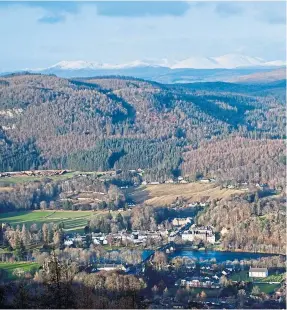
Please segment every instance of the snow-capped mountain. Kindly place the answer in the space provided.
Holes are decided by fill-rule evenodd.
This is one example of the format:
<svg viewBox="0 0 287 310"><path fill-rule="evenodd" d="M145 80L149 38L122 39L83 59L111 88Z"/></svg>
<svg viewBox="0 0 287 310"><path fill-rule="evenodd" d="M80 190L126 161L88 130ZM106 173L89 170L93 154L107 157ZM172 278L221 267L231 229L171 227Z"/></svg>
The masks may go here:
<svg viewBox="0 0 287 310"><path fill-rule="evenodd" d="M158 60L143 60L145 61L138 60L127 63L119 64L100 63L96 62L78 60L76 61L63 61L44 69L37 69L32 71L55 70L81 70L85 69L94 70L106 70L125 69L147 67L162 67L172 69L229 69L253 67L270 67L285 66L284 62L280 60L268 61L258 57L254 57L237 54L228 54L216 57L192 57L179 61L171 62L166 59Z"/></svg>
<svg viewBox="0 0 287 310"><path fill-rule="evenodd" d="M193 57L182 60L176 63L172 67L172 69L184 68L205 69L230 69L246 67L260 67L283 66L286 64L282 61L278 60L268 62L261 58L257 57L253 57L237 54L227 54L222 56L214 57Z"/></svg>
<svg viewBox="0 0 287 310"><path fill-rule="evenodd" d="M155 60L154 59L140 60L125 63L115 64L80 60L72 61L62 61L47 68L35 69L27 69L23 71L47 74L54 74L60 77L71 78L81 78L85 77L113 75L128 76L150 80L162 83L174 83L212 81L228 81L232 78L236 78L243 75L253 74L261 72L273 70L273 69L286 66L284 62L280 60L268 61L258 57L254 57L237 54L227 54L227 55L212 57L192 57L178 61L171 61L167 59Z"/></svg>
<svg viewBox="0 0 287 310"><path fill-rule="evenodd" d="M51 66L47 68L37 69L36 69L32 71L54 70L52 69L63 70L76 70L89 69L93 70L106 69L123 69L141 67L168 67L168 63L166 59L164 59L160 61L153 60L145 61L136 60L128 63L118 64L101 63L95 62L78 60L76 61L62 61Z"/></svg>

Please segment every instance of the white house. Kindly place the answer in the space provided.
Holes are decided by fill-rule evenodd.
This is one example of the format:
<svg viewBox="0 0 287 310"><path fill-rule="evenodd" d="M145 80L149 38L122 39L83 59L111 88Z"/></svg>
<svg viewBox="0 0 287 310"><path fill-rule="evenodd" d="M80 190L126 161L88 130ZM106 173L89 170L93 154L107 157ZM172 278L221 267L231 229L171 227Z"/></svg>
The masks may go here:
<svg viewBox="0 0 287 310"><path fill-rule="evenodd" d="M71 240L65 240L64 243L65 246L69 246L73 245L73 241Z"/></svg>
<svg viewBox="0 0 287 310"><path fill-rule="evenodd" d="M204 179L204 178L199 181L202 183L210 183L210 179Z"/></svg>
<svg viewBox="0 0 287 310"><path fill-rule="evenodd" d="M189 223L191 223L191 218L189 217L185 218L174 218L172 221L172 225L175 226L180 226L185 225Z"/></svg>
<svg viewBox="0 0 287 310"><path fill-rule="evenodd" d="M97 266L97 270L103 270L107 271L118 270L126 271L126 267L124 265L120 264L98 264Z"/></svg>
<svg viewBox="0 0 287 310"><path fill-rule="evenodd" d="M268 276L268 269L266 268L251 268L250 266L249 273L249 277L252 277L263 278Z"/></svg>
<svg viewBox="0 0 287 310"><path fill-rule="evenodd" d="M168 179L170 180L165 181L165 183L170 183L170 184L174 183L173 179Z"/></svg>

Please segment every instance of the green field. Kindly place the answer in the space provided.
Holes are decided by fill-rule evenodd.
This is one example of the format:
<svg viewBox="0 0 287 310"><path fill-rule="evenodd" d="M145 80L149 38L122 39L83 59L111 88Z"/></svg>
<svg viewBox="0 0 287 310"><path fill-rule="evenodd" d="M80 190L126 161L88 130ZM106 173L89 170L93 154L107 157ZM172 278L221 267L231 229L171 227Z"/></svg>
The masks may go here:
<svg viewBox="0 0 287 310"><path fill-rule="evenodd" d="M251 280L253 279L249 278L248 271L241 271L236 273L235 273L231 275L230 279L233 281L243 281L247 282L248 281L253 281Z"/></svg>
<svg viewBox="0 0 287 310"><path fill-rule="evenodd" d="M13 274L14 270L18 268L19 268L26 272L30 272L34 273L39 267L39 264L31 262L19 262L15 263L0 263L0 275L2 269L4 272L4 274L2 274L2 280L12 280L17 279L17 276Z"/></svg>
<svg viewBox="0 0 287 310"><path fill-rule="evenodd" d="M60 175L48 176L13 176L1 179L0 180L0 186L4 184L15 184L29 182L40 181L44 179L51 179L55 181L58 180L63 180L71 178L78 174L83 173L78 171L74 171L72 172L68 172L64 174ZM97 172L84 172L86 174L92 174Z"/></svg>
<svg viewBox="0 0 287 310"><path fill-rule="evenodd" d="M24 224L28 227L35 223L41 225L44 223L55 223L55 224L63 222L65 231L74 232L78 232L82 231L84 227L87 223L88 218L94 213L91 211L24 211L22 212L18 212L0 213L0 222L8 223L14 227L18 225L22 226Z"/></svg>
<svg viewBox="0 0 287 310"><path fill-rule="evenodd" d="M267 294L271 294L280 287L280 284L276 284L260 283L256 283L255 285L259 287L260 291L265 293Z"/></svg>
<svg viewBox="0 0 287 310"><path fill-rule="evenodd" d="M217 298L219 296L220 290L221 289L211 288L190 288L190 292L191 296L196 297L196 295L201 293L203 291L205 292L207 297L210 298Z"/></svg>
<svg viewBox="0 0 287 310"><path fill-rule="evenodd" d="M246 281L257 282L266 282L264 283L273 282L281 282L285 277L285 273L277 274L279 275L273 274L272 274L265 278L250 278L248 272L249 271L242 271L234 274L229 278L233 281L243 281L248 282Z"/></svg>

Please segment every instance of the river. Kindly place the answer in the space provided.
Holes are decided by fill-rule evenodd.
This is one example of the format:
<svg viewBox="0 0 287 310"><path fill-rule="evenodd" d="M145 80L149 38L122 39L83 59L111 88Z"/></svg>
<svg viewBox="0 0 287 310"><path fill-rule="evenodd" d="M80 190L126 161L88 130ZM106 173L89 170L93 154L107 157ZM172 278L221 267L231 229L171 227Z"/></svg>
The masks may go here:
<svg viewBox="0 0 287 310"><path fill-rule="evenodd" d="M169 258L173 258L178 256L181 257L188 257L199 261L203 261L213 259L215 259L217 263L225 262L226 261L242 260L259 259L257 258L272 256L278 254L251 253L253 252L239 252L219 251L215 251L209 250L205 251L187 250L178 250L169 254ZM149 256L154 252L150 250L145 250L143 253L143 259L147 258Z"/></svg>
<svg viewBox="0 0 287 310"><path fill-rule="evenodd" d="M256 253L248 252L240 252L218 251L213 251L211 250L203 251L181 250L179 250L172 253L171 253L169 257L172 258L178 256L183 257L183 256L187 257L201 261L213 259L216 259L216 262L220 263L221 262L227 261L242 260L259 259L257 258L272 256L273 254Z"/></svg>

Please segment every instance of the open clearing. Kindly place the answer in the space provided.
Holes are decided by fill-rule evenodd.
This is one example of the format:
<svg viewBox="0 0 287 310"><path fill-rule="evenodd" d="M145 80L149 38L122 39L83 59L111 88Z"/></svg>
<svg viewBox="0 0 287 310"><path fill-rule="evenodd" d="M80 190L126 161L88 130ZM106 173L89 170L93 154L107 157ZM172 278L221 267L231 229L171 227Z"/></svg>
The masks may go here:
<svg viewBox="0 0 287 310"><path fill-rule="evenodd" d="M158 205L167 205L173 203L178 198L182 198L188 202L193 202L205 200L208 201L215 199L220 199L227 198L234 194L242 194L242 191L235 189L220 189L220 187L214 184L204 184L197 182L196 183L180 184L163 184L142 186L134 191L130 193L130 197L137 203L144 203L155 206Z"/></svg>
<svg viewBox="0 0 287 310"><path fill-rule="evenodd" d="M20 183L31 182L40 181L46 179L59 180L63 180L71 178L76 175L80 174L82 172L74 171L72 172L68 172L64 174L60 175L46 176L40 176L42 175L36 176L32 176L24 175L14 176L3 178L0 179L0 189L2 189L6 187L1 187L1 184L16 184ZM90 174L94 172L92 172L85 172L85 174Z"/></svg>
<svg viewBox="0 0 287 310"><path fill-rule="evenodd" d="M21 212L12 212L0 214L0 222L8 223L14 227L18 225L22 226L24 224L29 227L31 225L35 223L41 225L44 223L59 223L64 222L64 231L81 231L87 223L88 218L95 213L91 211L25 211Z"/></svg>
<svg viewBox="0 0 287 310"><path fill-rule="evenodd" d="M16 212L0 213L0 223L8 223L14 227L20 224L20 229L24 223L28 227L36 223L39 227L46 223L55 223L53 224L64 223L64 231L69 232L76 232L81 233L86 225L88 221L91 216L100 215L108 212L108 210L94 211L40 211L28 211ZM117 211L112 211L110 212L113 216L118 213ZM122 213L122 215L128 213L128 211Z"/></svg>
<svg viewBox="0 0 287 310"><path fill-rule="evenodd" d="M0 270L5 270L3 271L7 273L2 274L2 280L12 280L17 279L17 276L13 274L14 270L18 268L22 269L24 272L28 272L35 271L39 268L39 264L31 262L17 262L15 263L0 263Z"/></svg>

